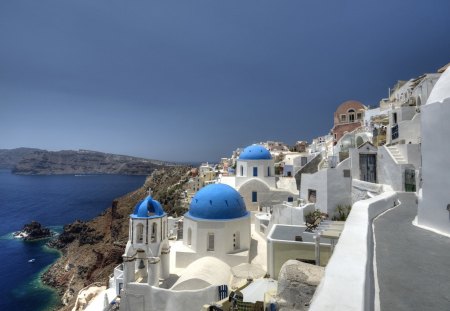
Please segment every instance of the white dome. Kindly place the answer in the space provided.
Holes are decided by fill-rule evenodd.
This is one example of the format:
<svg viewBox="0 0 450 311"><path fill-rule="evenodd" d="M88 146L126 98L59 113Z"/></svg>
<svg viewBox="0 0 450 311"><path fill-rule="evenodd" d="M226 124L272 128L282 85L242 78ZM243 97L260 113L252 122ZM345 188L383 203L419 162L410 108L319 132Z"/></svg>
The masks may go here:
<svg viewBox="0 0 450 311"><path fill-rule="evenodd" d="M450 65L442 74L437 82L433 88L431 93L427 101L427 105L440 102L441 103L446 102L450 103Z"/></svg>

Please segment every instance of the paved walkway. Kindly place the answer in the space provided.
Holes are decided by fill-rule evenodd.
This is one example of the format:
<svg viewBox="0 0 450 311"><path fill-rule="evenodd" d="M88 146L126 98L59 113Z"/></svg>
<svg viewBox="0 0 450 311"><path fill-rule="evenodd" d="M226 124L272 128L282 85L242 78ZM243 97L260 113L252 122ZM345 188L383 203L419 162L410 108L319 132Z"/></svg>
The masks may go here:
<svg viewBox="0 0 450 311"><path fill-rule="evenodd" d="M417 208L403 204L393 209L377 219L375 223L376 251L376 258L380 291L380 303L381 311L397 310L402 311L418 310L422 311L435 310L441 311L450 310L450 238L439 235L412 225L413 220L417 213Z"/></svg>

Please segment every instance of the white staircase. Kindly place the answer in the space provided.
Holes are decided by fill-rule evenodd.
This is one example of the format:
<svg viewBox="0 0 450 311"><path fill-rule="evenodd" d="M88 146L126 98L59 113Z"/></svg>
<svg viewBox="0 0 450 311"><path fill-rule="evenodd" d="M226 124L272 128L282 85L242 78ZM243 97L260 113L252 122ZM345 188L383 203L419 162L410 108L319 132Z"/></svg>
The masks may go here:
<svg viewBox="0 0 450 311"><path fill-rule="evenodd" d="M389 152L390 153L397 164L407 164L407 162L398 149L396 145L391 145L393 146L388 146L387 148Z"/></svg>

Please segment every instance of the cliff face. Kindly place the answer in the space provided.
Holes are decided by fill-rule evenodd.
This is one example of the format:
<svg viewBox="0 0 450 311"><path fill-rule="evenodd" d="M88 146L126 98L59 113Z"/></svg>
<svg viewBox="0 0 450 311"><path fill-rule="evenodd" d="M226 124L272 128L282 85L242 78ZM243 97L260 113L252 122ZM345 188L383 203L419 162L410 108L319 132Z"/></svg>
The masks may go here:
<svg viewBox="0 0 450 311"><path fill-rule="evenodd" d="M12 171L16 174L33 175L70 174L112 174L135 175L147 175L152 173L152 171L167 164L161 161L144 159L140 158L83 150L76 151L68 150L54 152L42 150L38 150L33 152L25 154L15 165Z"/></svg>
<svg viewBox="0 0 450 311"><path fill-rule="evenodd" d="M151 188L153 197L162 203L164 208L169 215L175 212L181 213L185 211L180 202L182 198L183 186L189 179L190 167L167 167L153 172L142 187L112 202L112 206L101 215L88 222L77 221L64 227L63 233L55 240L49 243L62 251L62 256L42 277L44 283L56 288L61 296L63 305L60 310L65 311L71 310L79 290L86 286L95 282L101 282L106 285L109 277L115 267L122 262L122 257L128 238L128 227L129 217L135 205L147 195L149 187Z"/></svg>
<svg viewBox="0 0 450 311"><path fill-rule="evenodd" d="M39 151L39 149L29 148L17 148L13 149L0 149L0 169L12 169L23 157L32 153L36 151Z"/></svg>

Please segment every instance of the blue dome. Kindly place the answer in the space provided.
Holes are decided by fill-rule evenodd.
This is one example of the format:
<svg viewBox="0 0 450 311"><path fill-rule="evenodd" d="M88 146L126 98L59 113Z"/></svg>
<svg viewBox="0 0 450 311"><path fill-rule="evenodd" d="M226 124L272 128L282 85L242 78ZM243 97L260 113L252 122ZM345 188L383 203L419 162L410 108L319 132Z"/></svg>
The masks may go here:
<svg viewBox="0 0 450 311"><path fill-rule="evenodd" d="M239 159L244 160L268 160L272 159L272 157L270 153L264 146L255 144L247 147L242 151L239 157Z"/></svg>
<svg viewBox="0 0 450 311"><path fill-rule="evenodd" d="M143 200L138 203L135 207L133 214L130 216L133 218L156 218L161 217L165 215L165 213L160 203L152 198L150 195Z"/></svg>
<svg viewBox="0 0 450 311"><path fill-rule="evenodd" d="M244 202L240 194L233 188L224 184L211 184L199 190L193 198L190 207L189 212L185 215L195 218L215 220L223 220L243 217L249 215Z"/></svg>

